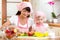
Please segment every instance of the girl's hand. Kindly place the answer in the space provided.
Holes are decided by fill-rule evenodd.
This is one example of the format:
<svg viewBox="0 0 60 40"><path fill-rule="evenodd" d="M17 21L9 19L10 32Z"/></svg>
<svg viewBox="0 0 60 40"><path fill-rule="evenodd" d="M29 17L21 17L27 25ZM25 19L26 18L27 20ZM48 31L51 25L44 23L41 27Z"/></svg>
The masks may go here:
<svg viewBox="0 0 60 40"><path fill-rule="evenodd" d="M32 31L32 26L30 26L29 31L29 32Z"/></svg>

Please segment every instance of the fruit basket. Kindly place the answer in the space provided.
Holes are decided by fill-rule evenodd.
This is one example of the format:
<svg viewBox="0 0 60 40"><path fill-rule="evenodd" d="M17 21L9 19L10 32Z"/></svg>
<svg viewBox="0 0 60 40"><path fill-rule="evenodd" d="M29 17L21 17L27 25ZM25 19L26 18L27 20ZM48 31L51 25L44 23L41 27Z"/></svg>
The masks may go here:
<svg viewBox="0 0 60 40"><path fill-rule="evenodd" d="M10 40L14 38L15 36L16 38L16 33L17 33L15 28L7 28L4 30L5 38L6 40Z"/></svg>

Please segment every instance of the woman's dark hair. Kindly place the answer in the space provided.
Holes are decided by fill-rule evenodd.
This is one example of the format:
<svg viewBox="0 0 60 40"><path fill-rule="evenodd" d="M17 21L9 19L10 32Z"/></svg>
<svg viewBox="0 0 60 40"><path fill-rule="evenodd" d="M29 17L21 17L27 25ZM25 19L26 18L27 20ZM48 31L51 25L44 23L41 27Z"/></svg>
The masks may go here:
<svg viewBox="0 0 60 40"><path fill-rule="evenodd" d="M21 11L19 11L15 14L18 15L22 14L21 13Z"/></svg>
<svg viewBox="0 0 60 40"><path fill-rule="evenodd" d="M27 11L30 12L31 11L29 7L23 8ZM21 11L19 11L15 14L18 15L22 14L21 13ZM29 17L30 17L30 15L26 16Z"/></svg>

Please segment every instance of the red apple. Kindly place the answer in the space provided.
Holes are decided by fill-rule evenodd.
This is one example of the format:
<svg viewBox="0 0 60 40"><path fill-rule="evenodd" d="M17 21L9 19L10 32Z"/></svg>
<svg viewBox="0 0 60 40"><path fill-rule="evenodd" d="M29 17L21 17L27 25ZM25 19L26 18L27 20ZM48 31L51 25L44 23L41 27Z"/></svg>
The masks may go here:
<svg viewBox="0 0 60 40"><path fill-rule="evenodd" d="M11 38L16 35L15 34L14 30L10 30L8 29L5 31L6 35L7 38Z"/></svg>
<svg viewBox="0 0 60 40"><path fill-rule="evenodd" d="M10 33L10 30L7 30L4 32L9 33Z"/></svg>
<svg viewBox="0 0 60 40"><path fill-rule="evenodd" d="M34 33L32 32L28 32L28 36L33 36Z"/></svg>
<svg viewBox="0 0 60 40"><path fill-rule="evenodd" d="M7 33L6 36L10 36L11 34L12 33Z"/></svg>
<svg viewBox="0 0 60 40"><path fill-rule="evenodd" d="M12 31L11 30L11 34L14 34L16 32Z"/></svg>
<svg viewBox="0 0 60 40"><path fill-rule="evenodd" d="M14 32L12 31L9 32L11 33L6 33L7 38L12 38L14 36Z"/></svg>

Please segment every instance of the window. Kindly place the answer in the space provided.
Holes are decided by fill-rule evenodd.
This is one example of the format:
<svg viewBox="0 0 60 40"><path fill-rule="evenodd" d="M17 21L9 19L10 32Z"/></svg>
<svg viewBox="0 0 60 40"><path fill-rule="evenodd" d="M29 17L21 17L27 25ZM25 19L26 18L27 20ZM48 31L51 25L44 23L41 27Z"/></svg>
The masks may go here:
<svg viewBox="0 0 60 40"><path fill-rule="evenodd" d="M7 0L7 17L8 15L7 19L8 18L11 16L16 14L17 12L17 4L21 2L23 0Z"/></svg>

